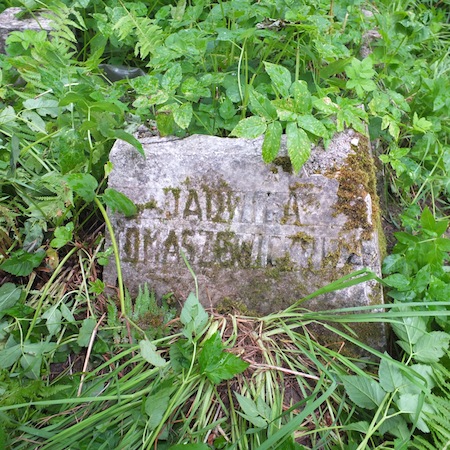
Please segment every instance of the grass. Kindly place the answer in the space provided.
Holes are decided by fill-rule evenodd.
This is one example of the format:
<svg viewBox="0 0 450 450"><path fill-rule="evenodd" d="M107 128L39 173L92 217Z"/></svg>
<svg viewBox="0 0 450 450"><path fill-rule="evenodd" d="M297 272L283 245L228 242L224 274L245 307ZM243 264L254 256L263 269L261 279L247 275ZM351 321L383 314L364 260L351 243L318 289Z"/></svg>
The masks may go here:
<svg viewBox="0 0 450 450"><path fill-rule="evenodd" d="M25 3L32 12L45 5L56 24L48 39L45 33L13 33L8 41L8 54L0 59L0 448L79 449L331 449L427 449L448 447L449 348L448 193L448 49L448 5L401 0L396 2L302 1L295 5L279 0L140 2L90 0L82 5L56 1ZM104 248L103 228L109 221L105 206L133 216L136 207L119 193L107 187L109 148L118 137L142 149L132 134L142 124L158 129L160 135L200 133L252 137L265 133L264 161L277 157L280 133L287 133L292 167L299 170L314 142L328 142L334 133L350 126L363 133L368 126L371 142L377 142L386 178L385 197L401 213L392 215L396 243L383 263L384 284L391 304L312 313L302 308L306 299L376 278L367 270L341 279L283 311L265 317L207 314L198 302L198 285L178 315L169 296L159 301L145 287L132 299L120 281L118 296L107 296L100 269L113 254L120 269L117 250ZM385 354L359 336L354 325L391 328L392 346ZM109 82L99 64L138 66L146 76ZM382 38L370 42L370 57L359 56L366 32L375 27ZM332 337L327 345L319 337L323 332ZM17 3L0 1L0 9Z"/></svg>

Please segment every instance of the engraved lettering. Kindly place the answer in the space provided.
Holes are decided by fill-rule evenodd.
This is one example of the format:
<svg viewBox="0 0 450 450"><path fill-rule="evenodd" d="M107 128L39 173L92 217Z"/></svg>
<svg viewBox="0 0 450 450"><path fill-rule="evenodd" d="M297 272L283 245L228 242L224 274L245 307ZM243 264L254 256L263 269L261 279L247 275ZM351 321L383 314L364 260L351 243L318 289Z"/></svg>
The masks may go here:
<svg viewBox="0 0 450 450"><path fill-rule="evenodd" d="M284 225L293 225L300 226L301 224L299 212L297 194L291 191L288 201L284 206L283 211L283 216L280 222Z"/></svg>
<svg viewBox="0 0 450 450"><path fill-rule="evenodd" d="M131 228L127 228L125 232L124 247L124 256L125 254L124 261L139 261L140 240L140 236L139 229L135 227Z"/></svg>
<svg viewBox="0 0 450 450"><path fill-rule="evenodd" d="M179 261L180 249L177 236L174 230L170 230L167 239L163 242L164 250L163 258L162 260L163 264L167 263L168 258L172 261Z"/></svg>
<svg viewBox="0 0 450 450"><path fill-rule="evenodd" d="M143 243L144 261L150 261L154 262L158 260L159 256L158 247L159 230L155 231L152 234L152 230L147 228L143 232Z"/></svg>
<svg viewBox="0 0 450 450"><path fill-rule="evenodd" d="M197 216L199 220L202 220L202 213L200 204L196 190L192 189L189 189L189 193L184 210L183 215L184 218L188 218L187 217L192 215ZM193 205L194 203L194 209L191 209Z"/></svg>

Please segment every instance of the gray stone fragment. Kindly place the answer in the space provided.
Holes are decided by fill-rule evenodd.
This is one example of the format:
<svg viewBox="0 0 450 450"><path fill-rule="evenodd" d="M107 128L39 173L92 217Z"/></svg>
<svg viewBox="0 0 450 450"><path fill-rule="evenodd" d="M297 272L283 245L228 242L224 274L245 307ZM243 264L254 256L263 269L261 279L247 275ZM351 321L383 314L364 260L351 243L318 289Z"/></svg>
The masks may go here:
<svg viewBox="0 0 450 450"><path fill-rule="evenodd" d="M19 19L17 15L24 10L21 8L12 7L5 10L0 14L0 53L5 53L5 43L9 34L14 31L19 31L21 32L26 30L47 31L51 31L51 20L44 18L39 14L34 12L34 16L28 15L24 18Z"/></svg>
<svg viewBox="0 0 450 450"><path fill-rule="evenodd" d="M110 214L119 245L125 285L133 292L146 281L160 296L172 291L178 299L184 299L194 288L194 282L180 254L182 249L198 278L201 302L206 306L216 307L228 301L244 304L249 310L265 314L283 309L305 296L342 276L363 268L380 273L379 214L373 163L368 139L350 130L336 135L327 150L317 147L312 150L312 155L299 174L293 174L286 154L284 141L282 155L269 165L263 163L261 156L262 139L248 140L195 135L184 139L138 136L145 150L145 160L131 145L118 140L109 155L114 167L109 179L109 186L123 192L137 204L139 212L135 218L126 218L119 214ZM380 286L373 282L367 282L330 294L322 295L304 304L306 308L316 310L381 304L383 300ZM384 340L379 326L367 331L371 345L382 347ZM115 266L111 264L105 268L104 281L112 287L116 282Z"/></svg>

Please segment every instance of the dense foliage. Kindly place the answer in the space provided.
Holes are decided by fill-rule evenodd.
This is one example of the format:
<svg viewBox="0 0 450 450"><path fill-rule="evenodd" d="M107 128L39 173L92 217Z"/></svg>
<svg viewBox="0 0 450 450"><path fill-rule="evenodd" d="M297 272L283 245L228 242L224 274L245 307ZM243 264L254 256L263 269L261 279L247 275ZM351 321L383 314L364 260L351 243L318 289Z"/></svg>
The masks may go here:
<svg viewBox="0 0 450 450"><path fill-rule="evenodd" d="M0 1L0 9L21 5L25 13L51 18L53 30L14 32L8 37L6 55L0 55L0 447L64 449L137 448L179 449L367 449L444 448L450 441L446 419L450 411L450 359L448 197L450 193L449 109L449 7L447 2L337 0L333 1L287 0L163 0L131 2L119 0L37 1ZM110 226L105 206L132 216L136 208L125 196L107 187L109 150L116 139L124 139L143 151L133 134L142 125L162 135L198 133L252 138L264 134L262 157L267 163L277 157L282 133L286 133L288 152L295 171L309 158L311 143L327 142L346 126L370 135L385 178L382 198L397 241L382 265L391 302L383 312L357 311L350 315L304 312L298 303L284 313L257 319L209 317L198 302L198 293L189 297L178 319L168 297L158 302L146 287L132 300L119 279L118 299L106 297L100 269L113 256L120 270L116 247L104 248L103 225ZM397 344L393 357L370 348L348 330L346 324L354 322L390 322ZM377 362L353 359L316 342L307 329L314 322L378 358ZM329 291L376 277L367 272L324 288ZM254 357L240 358L243 349L255 348Z"/></svg>

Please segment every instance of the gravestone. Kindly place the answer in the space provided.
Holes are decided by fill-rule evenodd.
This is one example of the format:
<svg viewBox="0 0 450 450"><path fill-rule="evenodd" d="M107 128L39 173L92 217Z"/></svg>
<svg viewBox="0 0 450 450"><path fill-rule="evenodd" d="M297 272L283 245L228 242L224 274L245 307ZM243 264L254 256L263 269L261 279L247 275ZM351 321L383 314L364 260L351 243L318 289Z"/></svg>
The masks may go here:
<svg viewBox="0 0 450 450"><path fill-rule="evenodd" d="M17 15L24 10L21 8L13 7L5 9L0 15L0 53L5 53L5 43L8 36L11 32L16 31L22 32L26 30L45 31L50 31L51 29L50 20L41 16L41 15L35 12L31 15L27 15L22 18Z"/></svg>
<svg viewBox="0 0 450 450"><path fill-rule="evenodd" d="M138 207L138 215L130 219L116 213L111 218L118 242L125 285L133 291L146 281L159 296L173 291L176 298L183 299L194 289L194 281L181 255L182 251L198 278L201 303L218 308L225 302L245 305L249 310L264 314L280 310L329 283L356 270L368 268L380 274L380 222L373 163L368 139L350 129L334 137L328 149L314 148L310 159L298 174L293 173L284 149L272 164L265 164L261 157L262 139L248 140L195 135L183 139L155 137L144 134L138 137L145 150L145 159L128 143L117 140L109 156L114 168L109 178L109 186L127 195ZM380 286L373 282L367 282L329 294L322 295L305 303L307 309L324 310L332 308L381 304L383 300ZM114 287L116 280L115 267L111 264L105 268L104 281Z"/></svg>

